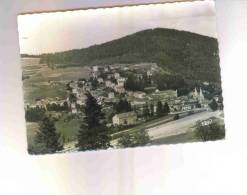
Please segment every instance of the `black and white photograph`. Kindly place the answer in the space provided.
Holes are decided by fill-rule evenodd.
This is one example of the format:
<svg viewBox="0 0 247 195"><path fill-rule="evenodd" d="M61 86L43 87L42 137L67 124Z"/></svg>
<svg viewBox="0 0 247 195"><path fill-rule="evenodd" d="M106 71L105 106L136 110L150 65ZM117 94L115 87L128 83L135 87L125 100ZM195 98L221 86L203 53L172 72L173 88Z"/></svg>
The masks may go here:
<svg viewBox="0 0 247 195"><path fill-rule="evenodd" d="M156 145L214 141L225 139L225 131L221 82L221 74L214 1L195 1L193 2L165 3L104 8L37 13L19 14L18 19L18 28L22 73L28 154L46 154L139 147Z"/></svg>

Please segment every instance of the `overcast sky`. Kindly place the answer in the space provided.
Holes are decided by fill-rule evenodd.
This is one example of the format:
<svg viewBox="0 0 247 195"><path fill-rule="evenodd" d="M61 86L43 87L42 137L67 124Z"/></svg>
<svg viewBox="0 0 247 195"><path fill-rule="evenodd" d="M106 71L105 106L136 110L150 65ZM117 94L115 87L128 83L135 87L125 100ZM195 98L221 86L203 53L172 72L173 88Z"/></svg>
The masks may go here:
<svg viewBox="0 0 247 195"><path fill-rule="evenodd" d="M31 14L22 15L18 16L18 27L21 53L37 54L62 51L79 48L85 48L89 46L102 43L125 36L126 35L146 29L161 27L167 28L171 28L193 32L207 36L216 37L216 22L214 2L210 0L202 2L199 1L195 2L171 3L163 4L147 5L124 7L106 8L60 12L47 13Z"/></svg>

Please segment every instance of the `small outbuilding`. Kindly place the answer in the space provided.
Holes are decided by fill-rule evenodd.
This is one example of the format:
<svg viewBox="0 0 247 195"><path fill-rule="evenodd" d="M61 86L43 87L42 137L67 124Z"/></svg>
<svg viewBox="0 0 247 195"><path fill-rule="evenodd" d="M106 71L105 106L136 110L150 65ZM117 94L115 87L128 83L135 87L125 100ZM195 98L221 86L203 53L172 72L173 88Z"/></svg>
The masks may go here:
<svg viewBox="0 0 247 195"><path fill-rule="evenodd" d="M114 126L123 125L131 125L136 124L137 118L137 114L135 112L131 111L132 112L128 112L114 115L112 119L113 124Z"/></svg>

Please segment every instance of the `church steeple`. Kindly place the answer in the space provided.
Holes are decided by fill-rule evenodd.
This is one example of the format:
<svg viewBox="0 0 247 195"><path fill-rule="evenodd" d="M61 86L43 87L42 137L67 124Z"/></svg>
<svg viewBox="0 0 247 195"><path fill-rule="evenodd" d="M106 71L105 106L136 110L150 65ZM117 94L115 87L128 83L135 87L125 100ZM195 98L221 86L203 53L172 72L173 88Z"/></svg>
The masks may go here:
<svg viewBox="0 0 247 195"><path fill-rule="evenodd" d="M197 98L198 96L198 92L196 87L195 86L194 93L194 97Z"/></svg>
<svg viewBox="0 0 247 195"><path fill-rule="evenodd" d="M204 96L201 88L200 89L200 93L199 97L200 95L200 100L204 100Z"/></svg>

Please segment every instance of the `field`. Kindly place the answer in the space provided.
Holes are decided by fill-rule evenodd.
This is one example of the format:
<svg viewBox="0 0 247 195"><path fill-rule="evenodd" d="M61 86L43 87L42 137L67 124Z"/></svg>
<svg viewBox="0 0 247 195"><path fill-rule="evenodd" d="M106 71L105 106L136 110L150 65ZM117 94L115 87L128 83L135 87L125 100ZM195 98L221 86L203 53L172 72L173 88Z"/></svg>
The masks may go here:
<svg viewBox="0 0 247 195"><path fill-rule="evenodd" d="M178 113L173 111L169 114L163 115L148 115L144 116L143 112L138 112L138 117L134 124L123 125L113 125L111 124L114 111L114 105L108 106L103 108L110 128L107 134L111 135L111 143L113 147L120 147L119 142L118 144L119 139L125 136L133 136L146 130L149 141L146 145L170 144L201 141L195 134L195 126L197 121L204 120L213 117L220 119L220 121L223 125L223 115L222 111L217 111L213 112L209 109L201 108L194 108L194 112L189 112L187 111ZM69 85L70 90L66 90L67 86L66 86L71 80L75 81L81 78L88 79L92 73L90 68L88 66L82 67L64 67L62 68L50 67L44 64L40 64L38 58L22 58L23 70L23 84L25 103L34 104L40 99L46 99L51 102L57 98L63 100L62 102L73 93L73 89L77 89L78 86ZM72 106L70 109L60 110L52 108L47 106L46 115L53 119L56 130L61 135L60 140L64 145L64 152L76 150L76 145L81 124L83 123L83 115L86 113L76 112L72 112ZM182 101L177 95L177 91L173 90L158 90L152 93L135 93L125 94L127 101L134 104L130 106L136 106L136 109L142 108L149 103L156 103L161 100L168 101L172 98L176 98ZM38 123L34 123L27 122L27 137L29 146L33 146L35 145L34 141L36 133L39 129ZM107 93L101 84L96 90L91 90L98 95L107 97ZM122 96L116 93L115 100L119 101ZM162 108L164 104L164 102L160 102ZM174 119L175 114L179 118ZM164 107L161 112L164 113ZM28 120L32 121L36 120Z"/></svg>
<svg viewBox="0 0 247 195"><path fill-rule="evenodd" d="M25 103L33 103L37 99L48 98L46 97L53 98L58 97L62 99L66 99L66 83L72 80L76 80L80 78L87 78L90 71L88 67L77 67L55 68L51 68L44 64L39 64L39 58L22 58L23 80L24 97Z"/></svg>
<svg viewBox="0 0 247 195"><path fill-rule="evenodd" d="M66 121L60 120L55 123L56 128L59 133L60 133L62 138L64 142L65 143L73 141L75 141L77 137L76 137L80 128L81 122L81 120L77 119L71 119L73 120Z"/></svg>

